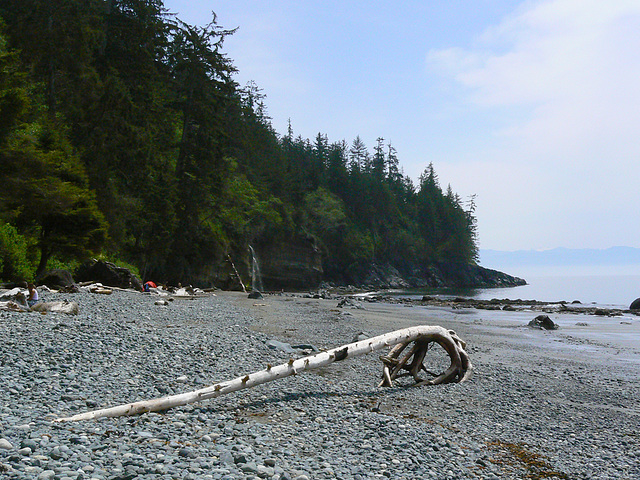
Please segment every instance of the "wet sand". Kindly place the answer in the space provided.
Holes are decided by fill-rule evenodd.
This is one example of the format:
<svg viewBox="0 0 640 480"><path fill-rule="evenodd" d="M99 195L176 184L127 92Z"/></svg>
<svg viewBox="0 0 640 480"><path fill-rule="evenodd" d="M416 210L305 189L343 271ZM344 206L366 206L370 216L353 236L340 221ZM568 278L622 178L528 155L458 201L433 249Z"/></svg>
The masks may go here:
<svg viewBox="0 0 640 480"><path fill-rule="evenodd" d="M640 377L640 317L627 314L613 317L568 313L547 314L560 328L551 332L529 328L526 324L543 312L537 311L510 311L424 306L362 301L357 303L363 308L337 308L338 300L309 298L296 294L283 295L267 295L264 299L253 301L253 308L262 322L282 331L293 328L297 323L296 317L283 313L293 304L302 309L318 313L347 314L343 317L352 325L353 329L367 332L373 335L417 325L440 325L455 331L471 346L482 347L514 362L526 361L527 357L563 359L589 364L617 365L628 368ZM243 304L247 302L243 294L224 292L225 296ZM475 364L481 363L480 358L476 358Z"/></svg>

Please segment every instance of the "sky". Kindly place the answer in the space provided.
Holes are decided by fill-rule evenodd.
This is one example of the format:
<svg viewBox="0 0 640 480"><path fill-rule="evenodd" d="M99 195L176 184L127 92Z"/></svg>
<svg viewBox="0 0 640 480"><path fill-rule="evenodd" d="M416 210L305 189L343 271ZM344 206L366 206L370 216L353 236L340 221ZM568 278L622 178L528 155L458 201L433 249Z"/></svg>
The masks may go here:
<svg viewBox="0 0 640 480"><path fill-rule="evenodd" d="M239 29L225 40L224 50L238 70L235 79L242 86L253 80L266 96L267 112L277 133L285 134L290 120L294 135L313 140L318 133L326 134L330 142L346 140L350 145L358 135L372 152L378 136L394 146L404 173L416 182L431 161L444 190L448 185L465 200L475 195L480 249L543 250L559 247L576 248L640 247L640 1L636 0L411 0L405 1L339 0L165 0L165 7L189 24L206 25L216 13L219 26Z"/></svg>

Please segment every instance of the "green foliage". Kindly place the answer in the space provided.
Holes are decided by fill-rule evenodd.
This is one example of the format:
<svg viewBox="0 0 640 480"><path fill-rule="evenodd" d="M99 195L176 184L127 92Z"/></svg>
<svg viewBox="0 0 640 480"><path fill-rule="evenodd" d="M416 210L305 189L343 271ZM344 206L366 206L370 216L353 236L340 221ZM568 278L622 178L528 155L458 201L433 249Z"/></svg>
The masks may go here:
<svg viewBox="0 0 640 480"><path fill-rule="evenodd" d="M223 202L220 206L220 218L225 225L225 231L229 232L234 241L242 248L251 242L255 238L263 234L267 229L276 227L282 224L283 220L281 212L282 202L275 197L271 196L264 197L243 175L235 176L226 186L221 196Z"/></svg>
<svg viewBox="0 0 640 480"><path fill-rule="evenodd" d="M25 76L19 70L18 58L15 52L12 52L7 49L5 38L0 34L0 143L4 142L7 136L15 126L26 110L28 103L27 93L24 82Z"/></svg>
<svg viewBox="0 0 640 480"><path fill-rule="evenodd" d="M0 193L0 204L6 218L16 225L21 232L35 239L40 253L40 260L36 273L44 272L49 258L54 254L64 259L81 258L99 251L105 239L105 226L103 217L97 208L94 194L88 187L88 181L82 165L71 153L62 132L58 131L55 123L44 121L35 138L18 135L14 144L0 151L0 175L4 180L5 188Z"/></svg>
<svg viewBox="0 0 640 480"><path fill-rule="evenodd" d="M143 277L171 283L207 283L228 255L242 256L249 245L266 245L301 233L313 236L321 247L326 278L349 281L374 263L389 263L402 270L441 261L474 262L477 258L477 234L473 199L466 205L449 189L443 192L432 164L427 167L417 187L402 173L397 150L380 136L369 153L362 138L331 143L326 134L318 133L312 141L295 135L291 125L284 136L277 135L270 123L263 94L253 81L241 89L234 81L235 66L223 52L224 39L234 33L213 22L203 27L189 25L167 14L161 0L25 0L0 3L0 14L6 22L5 35L0 37L0 217L26 241L25 251L37 253L39 271L49 265L73 265L89 255L100 255L104 249Z"/></svg>
<svg viewBox="0 0 640 480"><path fill-rule="evenodd" d="M28 257L29 244L26 238L18 233L17 229L11 225L4 222L0 221L0 279L6 281L12 281L32 279L34 272L34 266Z"/></svg>
<svg viewBox="0 0 640 480"><path fill-rule="evenodd" d="M49 258L47 265L47 270L59 269L66 270L70 272L74 272L78 269L82 262L77 259L62 259L55 255L54 255Z"/></svg>
<svg viewBox="0 0 640 480"><path fill-rule="evenodd" d="M304 205L308 216L307 227L312 231L325 240L329 240L346 227L347 219L343 203L341 199L324 188L322 186L316 190L307 194L304 198Z"/></svg>

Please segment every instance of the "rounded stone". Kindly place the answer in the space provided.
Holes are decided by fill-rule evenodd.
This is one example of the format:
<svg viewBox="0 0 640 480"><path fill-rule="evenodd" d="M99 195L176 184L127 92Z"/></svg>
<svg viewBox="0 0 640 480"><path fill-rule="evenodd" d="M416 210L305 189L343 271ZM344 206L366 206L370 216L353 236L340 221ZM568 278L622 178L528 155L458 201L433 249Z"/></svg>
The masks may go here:
<svg viewBox="0 0 640 480"><path fill-rule="evenodd" d="M5 438L1 438L0 441L0 449L5 450L13 450L14 448L14 446Z"/></svg>

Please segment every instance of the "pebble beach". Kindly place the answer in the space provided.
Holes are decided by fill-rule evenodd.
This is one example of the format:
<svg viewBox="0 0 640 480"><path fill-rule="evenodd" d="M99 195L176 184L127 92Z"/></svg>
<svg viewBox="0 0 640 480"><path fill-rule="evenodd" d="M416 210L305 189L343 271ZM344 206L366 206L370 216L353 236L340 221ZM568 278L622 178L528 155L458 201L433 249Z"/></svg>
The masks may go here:
<svg viewBox="0 0 640 480"><path fill-rule="evenodd" d="M561 329L541 332L525 326L538 313L467 310L359 301L357 306L338 308L339 299L299 294L267 295L254 301L238 291L182 297L158 306L156 295L120 290L104 296L83 291L75 294L43 293L46 301L70 300L79 304L79 314L0 311L0 478L57 480L192 479L349 480L386 479L640 479L640 316L605 318L572 314L553 316ZM137 416L59 423L54 419L92 410L195 390L312 353L312 347L323 350L349 343L358 335L374 336L414 325L439 325L454 330L465 341L474 369L470 379L460 384L413 387L413 379L403 378L392 388L378 387L382 366L377 352L203 402ZM443 370L450 362L438 345L428 355L427 368ZM304 346L293 353L271 348L272 341Z"/></svg>

